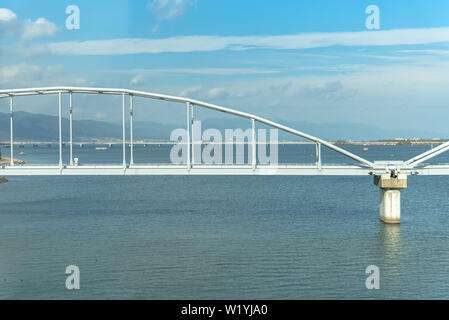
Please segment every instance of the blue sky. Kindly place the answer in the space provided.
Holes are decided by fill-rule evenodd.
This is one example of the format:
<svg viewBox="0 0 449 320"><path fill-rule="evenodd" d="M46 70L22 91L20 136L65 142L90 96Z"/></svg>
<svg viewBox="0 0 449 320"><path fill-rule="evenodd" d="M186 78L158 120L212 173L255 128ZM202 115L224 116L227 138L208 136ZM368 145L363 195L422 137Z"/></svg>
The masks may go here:
<svg viewBox="0 0 449 320"><path fill-rule="evenodd" d="M123 1L0 1L0 51L0 88L30 87L58 85L121 87L186 96L254 113L278 120L318 122L349 122L364 123L386 128L427 130L449 135L447 123L449 95L449 1L339 1L247 1L179 0ZM111 107L114 99L79 98L76 107L76 117L115 121L121 114ZM164 104L154 104L141 111L142 116L154 121L170 123L182 119ZM30 111L29 100L17 101L17 108L33 112L52 113L56 110L47 98L34 102ZM80 10L80 30L67 30L65 26L67 5L77 5ZM365 7L376 4L380 11L380 30L367 30ZM8 107L1 100L0 111Z"/></svg>

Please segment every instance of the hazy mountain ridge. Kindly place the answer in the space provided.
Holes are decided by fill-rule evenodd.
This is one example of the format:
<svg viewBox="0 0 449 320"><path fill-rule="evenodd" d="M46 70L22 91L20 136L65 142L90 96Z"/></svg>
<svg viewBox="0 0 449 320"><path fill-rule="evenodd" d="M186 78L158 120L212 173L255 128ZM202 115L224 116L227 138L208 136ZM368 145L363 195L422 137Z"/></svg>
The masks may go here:
<svg viewBox="0 0 449 320"><path fill-rule="evenodd" d="M328 140L366 140L389 139L398 137L405 138L445 138L444 134L417 130L388 130L369 125L353 123L319 123L287 121L278 121L282 124L306 133ZM43 141L56 141L58 137L58 117L49 115L37 114L19 111L14 114L14 136L16 140ZM122 139L122 128L120 124L94 120L73 120L73 135L75 141L95 139ZM169 140L171 131L180 126L147 121L134 121L134 139L159 140ZM249 128L251 124L249 120L236 118L232 119L227 118L223 119L207 119L202 121L202 129L215 128L222 132L226 129L240 128L245 129ZM9 120L10 116L6 113L0 113L0 140L8 141L10 134ZM69 140L69 120L63 117L63 140ZM280 133L279 140L294 140L295 136L290 134ZM257 128L269 128L258 123ZM129 127L127 123L127 134L129 134Z"/></svg>
<svg viewBox="0 0 449 320"><path fill-rule="evenodd" d="M59 137L59 120L57 116L30 113L19 111L14 114L14 136L16 140L45 141L56 141ZM108 122L93 120L73 120L73 134L74 140L107 139L122 139L122 125ZM140 122L134 121L134 135L135 139L147 139L168 140L173 126L165 125L153 122ZM10 134L10 115L5 113L0 113L0 140L9 140ZM69 140L69 119L63 118L62 122L63 132L63 140ZM129 131L129 126L126 130L128 137Z"/></svg>

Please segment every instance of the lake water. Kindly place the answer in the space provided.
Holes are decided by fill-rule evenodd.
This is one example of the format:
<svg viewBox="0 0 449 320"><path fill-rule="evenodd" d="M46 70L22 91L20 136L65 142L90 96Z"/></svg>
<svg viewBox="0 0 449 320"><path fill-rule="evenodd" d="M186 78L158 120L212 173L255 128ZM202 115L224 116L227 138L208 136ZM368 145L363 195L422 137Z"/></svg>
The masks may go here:
<svg viewBox="0 0 449 320"><path fill-rule="evenodd" d="M7 299L263 299L296 299L449 298L449 177L409 176L409 187L402 192L402 225L385 225L379 221L379 192L371 177L278 176L97 176L63 177L8 177L10 181L0 185L0 299ZM371 147L365 153L360 146L344 147L370 160L399 159L405 160L428 149L424 146L393 146ZM121 163L121 148L115 145L107 151L95 151L93 146L82 148L75 146L73 151L82 163ZM57 147L15 148L17 156L31 164L58 163ZM281 162L301 162L314 161L314 146L287 145L279 148ZM169 146L140 146L136 148L136 162L168 162ZM80 268L82 289L69 291L65 287L67 265L76 265ZM380 269L380 290L367 290L365 268L376 264ZM332 152L323 150L323 161L329 163L351 163ZM449 163L449 156L443 154L434 162ZM8 157L8 150L3 147L3 155ZM68 146L63 150L67 161Z"/></svg>

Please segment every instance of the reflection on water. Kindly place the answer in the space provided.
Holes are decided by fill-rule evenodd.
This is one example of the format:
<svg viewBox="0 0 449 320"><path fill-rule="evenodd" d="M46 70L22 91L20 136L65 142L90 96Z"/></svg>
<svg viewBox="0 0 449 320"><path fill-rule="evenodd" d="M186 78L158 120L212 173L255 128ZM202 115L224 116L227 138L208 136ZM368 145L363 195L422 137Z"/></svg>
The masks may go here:
<svg viewBox="0 0 449 320"><path fill-rule="evenodd" d="M381 221L379 224L380 231L379 236L383 254L383 258L390 263L399 263L400 261L402 249L401 228L401 224L387 224Z"/></svg>

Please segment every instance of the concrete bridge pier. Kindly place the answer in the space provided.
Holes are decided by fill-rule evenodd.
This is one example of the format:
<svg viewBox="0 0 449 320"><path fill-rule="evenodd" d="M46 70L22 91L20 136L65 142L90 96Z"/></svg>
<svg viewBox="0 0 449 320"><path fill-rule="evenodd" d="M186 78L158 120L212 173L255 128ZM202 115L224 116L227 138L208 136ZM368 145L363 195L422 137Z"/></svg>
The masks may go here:
<svg viewBox="0 0 449 320"><path fill-rule="evenodd" d="M374 184L380 188L380 218L383 222L388 223L400 223L400 214L401 210L400 199L400 190L407 188L407 175L403 174L399 174L395 175L388 173L389 174L374 175Z"/></svg>

